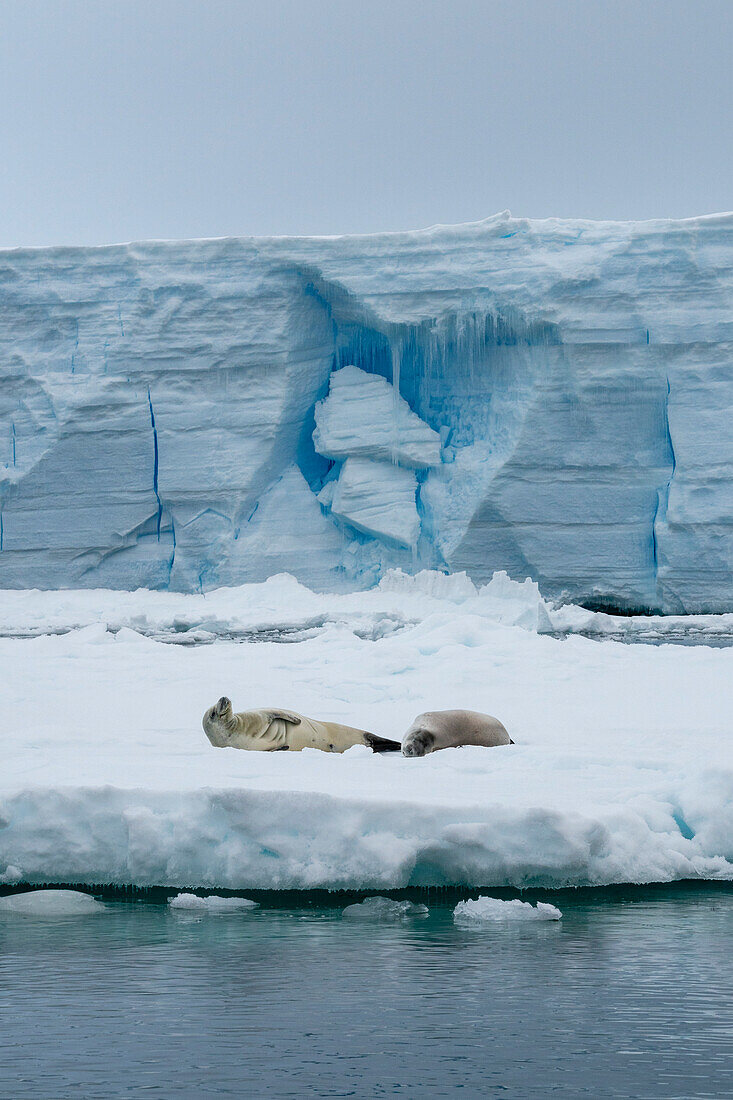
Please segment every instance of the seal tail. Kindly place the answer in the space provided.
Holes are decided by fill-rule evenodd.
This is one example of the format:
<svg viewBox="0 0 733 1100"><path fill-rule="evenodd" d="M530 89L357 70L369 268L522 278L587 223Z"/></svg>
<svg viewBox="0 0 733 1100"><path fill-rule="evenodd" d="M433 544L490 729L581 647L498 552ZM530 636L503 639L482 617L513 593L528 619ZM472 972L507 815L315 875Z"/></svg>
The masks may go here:
<svg viewBox="0 0 733 1100"><path fill-rule="evenodd" d="M401 743L369 733L364 733L364 742L374 753L401 752Z"/></svg>

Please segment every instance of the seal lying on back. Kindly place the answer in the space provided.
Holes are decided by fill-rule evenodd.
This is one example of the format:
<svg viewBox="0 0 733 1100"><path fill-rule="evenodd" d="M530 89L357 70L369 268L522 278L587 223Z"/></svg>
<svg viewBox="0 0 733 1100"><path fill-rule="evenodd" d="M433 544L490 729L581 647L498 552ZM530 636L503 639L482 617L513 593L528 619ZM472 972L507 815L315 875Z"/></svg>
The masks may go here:
<svg viewBox="0 0 733 1100"><path fill-rule="evenodd" d="M498 719L482 713L464 710L449 710L423 713L416 718L404 736L402 742L402 754L408 757L422 756L440 749L470 745L493 747L514 743L503 725Z"/></svg>
<svg viewBox="0 0 733 1100"><path fill-rule="evenodd" d="M305 748L313 748L328 752L342 753L355 745L365 745L375 752L400 751L400 744L365 731L339 724L310 719L294 712L277 709L264 709L233 713L231 701L227 697L223 697L203 715L203 730L214 747L232 747L245 750L264 751L300 751Z"/></svg>

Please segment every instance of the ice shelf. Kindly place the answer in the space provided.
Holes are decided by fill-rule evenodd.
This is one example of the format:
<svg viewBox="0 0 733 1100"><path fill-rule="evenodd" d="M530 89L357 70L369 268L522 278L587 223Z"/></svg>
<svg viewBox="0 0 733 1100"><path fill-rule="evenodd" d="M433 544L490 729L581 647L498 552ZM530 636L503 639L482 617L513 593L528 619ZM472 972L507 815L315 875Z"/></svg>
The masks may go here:
<svg viewBox="0 0 733 1100"><path fill-rule="evenodd" d="M621 608L673 612L718 612L733 609L733 215L629 223L521 219L503 213L474 224L376 236L242 239L3 251L0 258L0 583L4 587L144 587L192 592L260 580L276 567L329 590L367 586L391 567L464 571L480 584L501 568L519 580L530 574L547 596ZM404 518L396 525L323 506L344 461L387 461L416 470L417 494L403 493ZM396 507L389 493L374 509ZM415 507L421 524L414 544Z"/></svg>

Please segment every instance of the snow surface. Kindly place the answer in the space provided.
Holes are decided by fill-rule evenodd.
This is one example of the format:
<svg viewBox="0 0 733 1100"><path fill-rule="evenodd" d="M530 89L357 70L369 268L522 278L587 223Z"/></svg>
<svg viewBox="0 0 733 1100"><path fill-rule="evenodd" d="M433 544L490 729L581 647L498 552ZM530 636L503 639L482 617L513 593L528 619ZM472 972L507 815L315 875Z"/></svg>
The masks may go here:
<svg viewBox="0 0 733 1100"><path fill-rule="evenodd" d="M50 918L76 916L94 914L104 911L105 907L102 903L85 893L77 891L61 889L46 889L24 892L0 898L0 916L6 914Z"/></svg>
<svg viewBox="0 0 733 1100"><path fill-rule="evenodd" d="M733 755L729 736L733 702L733 648L640 646L538 633L532 624L558 614L540 600L536 587L498 577L479 591L466 576L392 574L367 593L318 595L288 577L203 596L140 592L13 592L0 597L0 630L17 632L62 631L25 638L0 636L0 876L5 882L118 883L231 889L339 887L382 890L410 885L551 886L733 877ZM398 740L420 711L461 707L495 714L517 744L491 750L468 746L413 760L356 747L345 754L214 752L200 727L202 713L223 693L240 709L273 705L352 724ZM170 645L149 636L197 640L210 645Z"/></svg>
<svg viewBox="0 0 733 1100"><path fill-rule="evenodd" d="M225 897L214 895L203 897L190 893L183 892L168 900L168 904L170 908L177 910L195 911L213 914L224 914L236 912L249 911L258 908L260 904L249 899L237 897Z"/></svg>
<svg viewBox="0 0 733 1100"><path fill-rule="evenodd" d="M412 902L408 900L397 900L379 896L365 898L364 901L350 905L344 908L342 914L344 918L350 919L380 921L390 921L401 920L408 917L423 917L428 915L429 911L426 905Z"/></svg>
<svg viewBox="0 0 733 1100"><path fill-rule="evenodd" d="M515 579L534 576L546 597L656 611L709 613L733 610L733 372L733 215L627 223L513 218L506 212L470 225L362 237L244 239L2 251L0 267L0 587L159 588L190 592L262 580L275 571L289 571L311 586L333 590L373 584L388 568L464 570L479 584L503 568ZM370 507L328 511L328 495L341 461L389 456L418 466L416 491L394 496L378 477ZM375 514L383 498L386 510L404 507L405 520L383 524ZM391 397L390 443L382 415Z"/></svg>
<svg viewBox="0 0 733 1100"><path fill-rule="evenodd" d="M551 904L538 902L536 906L515 899L506 901L486 896L481 896L477 898L459 902L454 910L454 922L461 927L479 927L483 924L510 921L536 921L559 920L563 917L561 911Z"/></svg>

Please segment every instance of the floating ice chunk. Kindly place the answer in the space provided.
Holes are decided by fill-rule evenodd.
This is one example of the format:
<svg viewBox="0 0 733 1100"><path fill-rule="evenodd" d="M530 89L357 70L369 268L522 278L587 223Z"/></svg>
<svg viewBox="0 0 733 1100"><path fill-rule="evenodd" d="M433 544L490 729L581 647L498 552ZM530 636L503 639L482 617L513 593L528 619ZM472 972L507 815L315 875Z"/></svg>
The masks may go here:
<svg viewBox="0 0 733 1100"><path fill-rule="evenodd" d="M407 547L415 546L419 535L420 521L415 501L417 484L414 472L387 463L360 458L350 458L344 463L334 490L332 502L332 514L365 533L381 539L387 539Z"/></svg>
<svg viewBox="0 0 733 1100"><path fill-rule="evenodd" d="M26 916L47 917L63 917L90 914L104 911L105 906L86 893L71 890L55 889L44 889L31 891L0 898L0 914L9 913Z"/></svg>
<svg viewBox="0 0 733 1100"><path fill-rule="evenodd" d="M317 404L315 411L316 427L313 436L316 451L329 458L343 460L350 456L384 460L419 469L439 465L441 461L441 437L413 412L406 401L395 393L393 386L382 377L349 365L331 374L329 396Z"/></svg>
<svg viewBox="0 0 733 1100"><path fill-rule="evenodd" d="M205 897L183 892L168 900L168 904L170 908L182 910L192 910L217 914L252 910L258 908L260 904L249 899L238 897L227 897L212 895Z"/></svg>
<svg viewBox="0 0 733 1100"><path fill-rule="evenodd" d="M141 621L156 630L191 627L241 635L243 644L187 648L158 643L87 646L56 635L29 642L0 637L0 663L5 674L0 706L0 876L10 864L22 871L15 882L175 884L199 894L248 889L359 889L362 893L444 882L475 898L477 886L552 887L710 878L733 881L733 773L727 728L733 697L732 648L632 646L574 638L562 642L491 622L491 603L474 596L463 603L378 589L345 595L317 594L282 575L262 584L198 595L85 591L2 593L1 629L105 621L114 626ZM362 744L346 753L233 753L231 759L213 752L198 728L198 715L222 693L232 693L237 708L277 703L398 739L420 711L460 706L499 715L518 746L502 753L473 747L431 754L419 767L398 753L374 755ZM375 623L405 621L410 628L377 642L366 641ZM321 623L304 645L255 644L261 636L292 638ZM99 732L80 699L105 715L107 735ZM229 920L257 920L256 911Z"/></svg>
<svg viewBox="0 0 733 1100"><path fill-rule="evenodd" d="M538 902L536 907L516 899L508 901L480 895L477 899L471 899L458 903L453 912L454 921L457 925L465 927L475 927L487 922L559 920L562 916L561 911L551 904Z"/></svg>
<svg viewBox="0 0 733 1100"><path fill-rule="evenodd" d="M348 906L343 911L342 916L349 919L360 919L376 921L389 921L400 920L407 917L422 917L427 916L429 911L427 906L407 900L396 900L381 896L374 896Z"/></svg>

